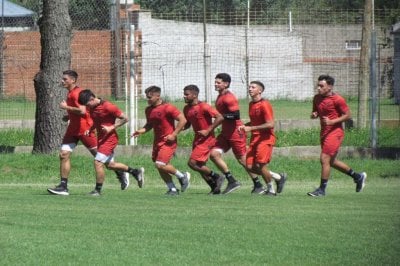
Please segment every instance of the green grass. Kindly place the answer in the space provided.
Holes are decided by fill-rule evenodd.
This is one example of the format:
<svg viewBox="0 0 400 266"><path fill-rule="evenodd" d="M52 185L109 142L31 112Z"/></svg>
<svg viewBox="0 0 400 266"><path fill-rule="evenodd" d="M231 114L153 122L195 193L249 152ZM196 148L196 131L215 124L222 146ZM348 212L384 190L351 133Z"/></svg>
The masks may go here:
<svg viewBox="0 0 400 266"><path fill-rule="evenodd" d="M277 131L276 134L277 138L276 147L305 146L319 146L319 128L311 128L309 129L296 129L288 131ZM33 145L33 137L34 131L30 129L4 129L0 131L0 145L7 146L29 146ZM343 146L370 147L370 129L352 129L346 131L346 135ZM400 147L400 134L398 134L398 128L381 128L378 133L378 141L379 147ZM178 135L178 139L180 147L191 147L193 138L193 134L191 130ZM153 139L153 133L149 131L149 133L142 135L138 138L138 145L152 145ZM125 129L121 127L118 131L120 137L119 141L120 145L125 145ZM215 132L219 133L219 127Z"/></svg>
<svg viewBox="0 0 400 266"><path fill-rule="evenodd" d="M67 197L52 196L47 194L46 189L58 183L58 156L19 154L2 154L0 162L0 236L0 265L217 265L396 265L400 260L400 193L400 170L397 161L382 160L378 161L349 159L345 161L357 170L364 170L368 172L367 186L363 192L357 194L351 178L334 171L325 198L311 198L305 195L318 184L319 162L315 160L303 160L275 157L270 165L273 170L289 172L289 179L282 194L274 198L250 195L251 183L237 163L231 157L226 158L233 172L243 184L242 188L232 194L221 196L207 196L208 190L197 174L192 173L192 186L179 197L168 197L163 195L166 189L148 157L139 155L134 158L116 157L120 161L136 165L139 161L146 169L146 181L144 189L138 189L134 184L126 191L121 191L113 173L108 172L102 198L95 198L85 195L94 187L94 176L91 157L73 156L70 184L71 195ZM186 170L186 158L174 158L173 163L181 170Z"/></svg>
<svg viewBox="0 0 400 266"><path fill-rule="evenodd" d="M308 120L311 112L312 104L311 100L298 101L294 101L282 99L277 100L271 100L274 110L275 119L278 120L290 119L299 120ZM21 120L28 119L34 119L35 115L35 102L23 100L24 99L8 99L10 100L0 99L1 105L0 110L0 120L15 119ZM392 99L380 99L380 119L390 119L398 120L400 117L400 105L394 105ZM248 102L245 98L240 100L241 116L244 119L248 118ZM349 106L352 111L353 117L357 118L357 113L358 99L352 98L347 100ZM145 118L144 111L147 105L147 101L143 99L138 101L138 110L139 118ZM185 104L183 100L177 100L172 103L182 110ZM125 101L117 101L110 99L123 110L125 110Z"/></svg>

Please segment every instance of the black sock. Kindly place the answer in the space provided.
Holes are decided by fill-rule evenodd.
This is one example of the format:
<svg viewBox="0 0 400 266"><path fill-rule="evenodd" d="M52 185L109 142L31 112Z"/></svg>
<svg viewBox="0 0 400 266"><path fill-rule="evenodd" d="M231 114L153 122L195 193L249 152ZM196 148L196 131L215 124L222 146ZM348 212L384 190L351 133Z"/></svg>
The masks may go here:
<svg viewBox="0 0 400 266"><path fill-rule="evenodd" d="M254 186L254 187L258 187L256 188L261 187L262 187L262 185L258 177L256 177L252 179Z"/></svg>
<svg viewBox="0 0 400 266"><path fill-rule="evenodd" d="M212 179L215 183L218 179L219 177L219 175L218 174L212 171L211 172L209 175Z"/></svg>
<svg viewBox="0 0 400 266"><path fill-rule="evenodd" d="M235 179L230 172L229 170L228 172L224 173L225 176L229 183L230 182L231 184L231 182L235 182L236 180Z"/></svg>
<svg viewBox="0 0 400 266"><path fill-rule="evenodd" d="M65 188L67 188L68 179L66 178L61 177L61 180L60 185Z"/></svg>
<svg viewBox="0 0 400 266"><path fill-rule="evenodd" d="M116 173L117 177L123 177L124 175L124 171L120 170L115 170L114 172Z"/></svg>
<svg viewBox="0 0 400 266"><path fill-rule="evenodd" d="M205 180L206 182L210 187L211 188L213 189L215 187L215 183L213 179L208 179L210 180Z"/></svg>
<svg viewBox="0 0 400 266"><path fill-rule="evenodd" d="M326 186L327 188L328 180L325 179L321 179L320 185L320 189L325 192Z"/></svg>
<svg viewBox="0 0 400 266"><path fill-rule="evenodd" d="M354 179L354 180L358 180L361 176L359 173L355 172L351 169L346 173Z"/></svg>
<svg viewBox="0 0 400 266"><path fill-rule="evenodd" d="M134 176L137 176L139 172L138 169L134 169L130 167L128 167L128 172Z"/></svg>
<svg viewBox="0 0 400 266"><path fill-rule="evenodd" d="M103 184L101 183L96 183L95 190L99 192L101 191Z"/></svg>

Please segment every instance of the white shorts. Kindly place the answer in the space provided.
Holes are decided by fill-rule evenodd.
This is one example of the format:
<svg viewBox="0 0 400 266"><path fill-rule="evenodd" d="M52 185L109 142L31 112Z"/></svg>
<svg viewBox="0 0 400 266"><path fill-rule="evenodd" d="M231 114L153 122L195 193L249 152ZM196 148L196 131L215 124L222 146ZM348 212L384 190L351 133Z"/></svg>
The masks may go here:
<svg viewBox="0 0 400 266"><path fill-rule="evenodd" d="M69 143L67 144L62 144L61 146L61 150L63 151L67 151L72 152L77 145L76 143Z"/></svg>
<svg viewBox="0 0 400 266"><path fill-rule="evenodd" d="M113 153L109 155L106 155L102 153L98 152L97 151L95 158L95 160L101 162L105 164L107 164L114 161L114 155Z"/></svg>

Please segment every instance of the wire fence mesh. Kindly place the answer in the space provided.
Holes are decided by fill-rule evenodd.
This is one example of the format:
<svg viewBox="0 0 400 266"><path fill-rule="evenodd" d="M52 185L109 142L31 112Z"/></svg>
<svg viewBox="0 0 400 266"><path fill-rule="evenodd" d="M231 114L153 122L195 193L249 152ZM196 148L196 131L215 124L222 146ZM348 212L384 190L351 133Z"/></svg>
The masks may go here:
<svg viewBox="0 0 400 266"><path fill-rule="evenodd" d="M265 96L272 99L302 102L307 105L315 92L316 78L321 74L330 74L336 78L335 90L350 100L357 100L359 87L360 56L363 10L330 11L312 10L293 11L263 10L249 12L206 12L205 22L202 10L187 13L154 13L142 10L136 5L104 4L100 1L88 1L81 7L78 0L71 8L70 12L73 23L72 58L72 67L79 73L78 83L81 87L90 88L103 97L112 97L117 100L130 100L130 91L136 91L139 98L143 96L143 89L154 84L162 87L164 96L171 100L181 100L183 87L188 84L197 84L201 89L201 98L206 99L206 88L213 88L213 77L220 72L226 72L232 75L231 89L240 98L247 98L246 88L249 81L257 79L265 83L267 88ZM40 6L26 18L3 17L1 29L0 80L0 120L34 120L35 96L32 80L40 65L40 35L37 24L40 12ZM376 10L375 17L378 45L376 54L380 125L400 126L400 108L393 101L394 39L390 25L384 24L388 10ZM216 98L216 92L212 89L209 92L212 101ZM352 110L355 118L356 110Z"/></svg>

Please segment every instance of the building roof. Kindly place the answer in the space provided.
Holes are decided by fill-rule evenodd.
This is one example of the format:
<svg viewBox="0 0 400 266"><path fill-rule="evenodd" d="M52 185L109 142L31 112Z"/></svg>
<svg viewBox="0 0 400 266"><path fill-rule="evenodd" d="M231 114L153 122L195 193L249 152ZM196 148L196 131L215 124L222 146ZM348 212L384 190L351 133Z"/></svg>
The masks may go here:
<svg viewBox="0 0 400 266"><path fill-rule="evenodd" d="M16 4L6 0L0 0L0 17L30 17L34 15L36 13L35 12ZM4 5L4 9L3 11L3 7Z"/></svg>

